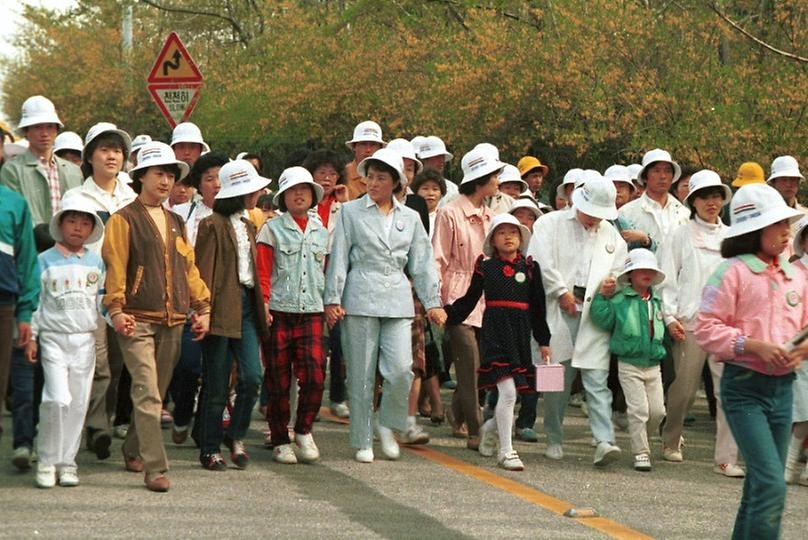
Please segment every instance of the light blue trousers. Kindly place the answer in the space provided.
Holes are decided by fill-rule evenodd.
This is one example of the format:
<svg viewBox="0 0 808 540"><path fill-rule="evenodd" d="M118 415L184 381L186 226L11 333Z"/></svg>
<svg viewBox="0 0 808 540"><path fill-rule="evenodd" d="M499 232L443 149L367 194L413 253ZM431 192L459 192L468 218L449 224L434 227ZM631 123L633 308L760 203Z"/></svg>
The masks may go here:
<svg viewBox="0 0 808 540"><path fill-rule="evenodd" d="M373 400L377 368L383 380L383 391L379 413L380 424L391 429L402 431L406 429L408 398L413 378L412 368L411 335L412 318L379 318L347 315L341 323L341 340L347 368L347 389L351 407L350 432L350 445L355 448L371 448L373 440Z"/></svg>

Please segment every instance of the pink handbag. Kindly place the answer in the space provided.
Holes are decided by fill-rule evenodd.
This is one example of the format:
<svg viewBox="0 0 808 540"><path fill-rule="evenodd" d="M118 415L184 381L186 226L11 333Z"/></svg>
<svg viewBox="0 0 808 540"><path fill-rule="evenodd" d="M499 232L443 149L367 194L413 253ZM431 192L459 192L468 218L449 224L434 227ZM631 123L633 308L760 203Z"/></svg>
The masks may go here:
<svg viewBox="0 0 808 540"><path fill-rule="evenodd" d="M565 369L563 365L559 364L545 364L536 366L536 392L560 392L564 390L564 373Z"/></svg>

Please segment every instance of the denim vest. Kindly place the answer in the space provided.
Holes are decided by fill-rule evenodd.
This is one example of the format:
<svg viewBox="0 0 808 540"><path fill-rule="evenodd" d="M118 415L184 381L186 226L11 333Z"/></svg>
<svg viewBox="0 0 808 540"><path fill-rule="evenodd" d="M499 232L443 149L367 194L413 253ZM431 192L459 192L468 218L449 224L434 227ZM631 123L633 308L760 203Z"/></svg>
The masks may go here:
<svg viewBox="0 0 808 540"><path fill-rule="evenodd" d="M328 232L317 217L310 212L305 232L296 224L291 215L287 213L278 218L268 221L266 225L274 236L274 258L271 279L271 292L269 305L271 310L292 313L314 313L323 312L324 272L328 241Z"/></svg>

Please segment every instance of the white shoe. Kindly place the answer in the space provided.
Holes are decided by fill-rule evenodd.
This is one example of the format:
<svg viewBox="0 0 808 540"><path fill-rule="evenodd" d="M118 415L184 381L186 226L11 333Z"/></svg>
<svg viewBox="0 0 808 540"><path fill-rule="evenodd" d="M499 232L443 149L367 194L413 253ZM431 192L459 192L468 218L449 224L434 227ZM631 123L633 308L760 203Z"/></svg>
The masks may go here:
<svg viewBox="0 0 808 540"><path fill-rule="evenodd" d="M415 445L422 444L426 444L429 442L430 438L429 434L416 424L409 427L400 435L400 443L405 444Z"/></svg>
<svg viewBox="0 0 808 540"><path fill-rule="evenodd" d="M544 452L544 456L550 459L555 460L562 460L564 456L563 448L561 444L549 444L546 448Z"/></svg>
<svg viewBox="0 0 808 540"><path fill-rule="evenodd" d="M713 469L715 473L724 475L724 476L732 478L745 478L745 471L740 467L736 464L726 463L728 464L716 464Z"/></svg>
<svg viewBox="0 0 808 540"><path fill-rule="evenodd" d="M675 463L683 462L683 454L680 448L669 448L663 445L663 459L670 462L677 462Z"/></svg>
<svg viewBox="0 0 808 540"><path fill-rule="evenodd" d="M79 485L79 478L77 474L77 467L73 466L66 466L62 467L58 474L59 485L63 487L74 487Z"/></svg>
<svg viewBox="0 0 808 540"><path fill-rule="evenodd" d="M649 454L645 453L641 453L634 456L634 470L646 472L651 471L652 468Z"/></svg>
<svg viewBox="0 0 808 540"><path fill-rule="evenodd" d="M280 463L287 464L297 464L297 458L291 444L287 443L278 446L273 449L273 457L275 461Z"/></svg>
<svg viewBox="0 0 808 540"><path fill-rule="evenodd" d="M517 453L518 452L512 450L512 451L500 456L498 460L499 466L507 470L516 471L520 471L524 470L524 465Z"/></svg>
<svg viewBox="0 0 808 540"><path fill-rule="evenodd" d="M496 424L492 423L490 428L485 428L490 422L485 422L480 428L479 432L480 440L478 451L482 456L491 457L496 453L498 442L498 437L496 428Z"/></svg>
<svg viewBox="0 0 808 540"><path fill-rule="evenodd" d="M621 453L621 449L615 445L605 441L603 441L598 444L594 454L593 465L600 467L605 466L619 459Z"/></svg>
<svg viewBox="0 0 808 540"><path fill-rule="evenodd" d="M330 407L330 412L339 418L349 418L350 414L349 408L346 402L331 402Z"/></svg>
<svg viewBox="0 0 808 540"><path fill-rule="evenodd" d="M357 451L355 455L355 461L362 463L372 463L374 460L373 448L362 448Z"/></svg>
<svg viewBox="0 0 808 540"><path fill-rule="evenodd" d="M381 425L378 425L377 429L383 455L391 460L397 460L400 456L400 449L398 444L391 429Z"/></svg>
<svg viewBox="0 0 808 540"><path fill-rule="evenodd" d="M305 463L311 463L318 460L320 456L319 450L314 441L312 434L308 433L309 434L297 434L295 441L297 448L296 454L299 460Z"/></svg>
<svg viewBox="0 0 808 540"><path fill-rule="evenodd" d="M54 487L56 483L56 470L54 465L44 465L40 463L37 467L36 476L36 483L37 487L45 489Z"/></svg>

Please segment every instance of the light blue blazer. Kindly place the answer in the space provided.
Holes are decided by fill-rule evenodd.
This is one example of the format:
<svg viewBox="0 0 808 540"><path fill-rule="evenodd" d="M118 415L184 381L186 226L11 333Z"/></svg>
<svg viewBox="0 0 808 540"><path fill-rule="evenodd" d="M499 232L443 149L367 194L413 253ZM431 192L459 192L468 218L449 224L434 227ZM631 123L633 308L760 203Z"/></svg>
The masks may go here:
<svg viewBox="0 0 808 540"><path fill-rule="evenodd" d="M414 289L426 310L440 307L439 284L431 244L418 214L394 199L393 216L388 238L386 218L367 194L359 199L343 204L336 227L327 268L324 304L341 304L348 315L374 317L409 318L415 316L411 288L405 270L412 279Z"/></svg>

